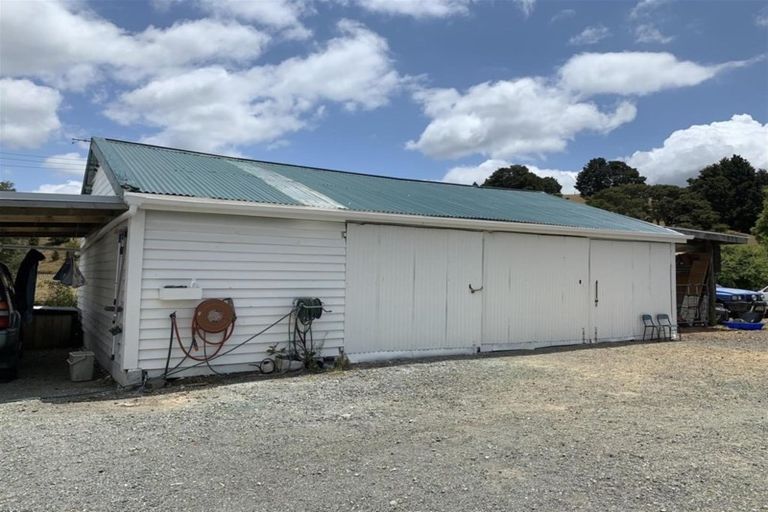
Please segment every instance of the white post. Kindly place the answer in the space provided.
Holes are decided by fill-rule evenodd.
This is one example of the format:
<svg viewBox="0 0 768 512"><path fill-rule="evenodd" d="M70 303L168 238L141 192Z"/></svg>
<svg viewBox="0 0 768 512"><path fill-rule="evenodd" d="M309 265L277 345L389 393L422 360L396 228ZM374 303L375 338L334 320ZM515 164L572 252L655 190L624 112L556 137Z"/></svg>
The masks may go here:
<svg viewBox="0 0 768 512"><path fill-rule="evenodd" d="M133 370L138 368L139 360L139 344L142 278L143 274L143 255L145 232L145 210L139 209L133 217L129 220L128 231L124 297L123 306L123 341L122 370Z"/></svg>

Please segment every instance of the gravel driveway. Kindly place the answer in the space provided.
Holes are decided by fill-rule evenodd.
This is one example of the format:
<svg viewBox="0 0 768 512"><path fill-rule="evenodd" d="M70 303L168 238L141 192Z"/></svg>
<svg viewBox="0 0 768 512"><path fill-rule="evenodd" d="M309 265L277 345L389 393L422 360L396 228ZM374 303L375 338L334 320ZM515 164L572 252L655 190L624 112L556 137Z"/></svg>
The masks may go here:
<svg viewBox="0 0 768 512"><path fill-rule="evenodd" d="M567 510L666 511L681 510L768 510L768 333L711 332L688 335L683 342L615 346L608 348L423 362L279 379L250 379L204 386L187 386L140 396L119 396L74 402L27 400L0 404L0 510L226 510L293 511L316 510L455 511Z"/></svg>

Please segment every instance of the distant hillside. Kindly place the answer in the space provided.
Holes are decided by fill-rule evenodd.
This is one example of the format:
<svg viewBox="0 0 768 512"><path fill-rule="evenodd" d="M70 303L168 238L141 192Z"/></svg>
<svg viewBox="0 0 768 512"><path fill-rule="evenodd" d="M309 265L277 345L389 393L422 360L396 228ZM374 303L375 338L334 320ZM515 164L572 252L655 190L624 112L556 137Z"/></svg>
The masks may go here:
<svg viewBox="0 0 768 512"><path fill-rule="evenodd" d="M583 198L578 194L564 194L563 197L564 198L571 201L578 203L586 203L585 199Z"/></svg>

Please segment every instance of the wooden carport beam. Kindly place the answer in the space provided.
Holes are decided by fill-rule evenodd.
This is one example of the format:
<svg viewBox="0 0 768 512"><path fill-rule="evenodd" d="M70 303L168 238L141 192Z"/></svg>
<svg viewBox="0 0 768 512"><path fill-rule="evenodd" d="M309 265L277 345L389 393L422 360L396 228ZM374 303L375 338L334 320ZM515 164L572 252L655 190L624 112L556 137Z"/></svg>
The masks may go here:
<svg viewBox="0 0 768 512"><path fill-rule="evenodd" d="M94 231L102 226L101 224L82 224L77 226L68 225L64 226L13 226L9 227L3 226L0 230L0 237L9 237L18 238L43 236L68 238L73 237L83 237Z"/></svg>
<svg viewBox="0 0 768 512"><path fill-rule="evenodd" d="M719 252L720 244L708 240L704 242L710 264L709 267L709 271L707 276L709 293L708 302L708 323L711 327L717 324L716 309L716 276L715 255L715 251Z"/></svg>
<svg viewBox="0 0 768 512"><path fill-rule="evenodd" d="M2 191L0 195L0 238L45 237L79 238L90 234L108 224L128 210L127 206L119 197L66 194L49 194Z"/></svg>

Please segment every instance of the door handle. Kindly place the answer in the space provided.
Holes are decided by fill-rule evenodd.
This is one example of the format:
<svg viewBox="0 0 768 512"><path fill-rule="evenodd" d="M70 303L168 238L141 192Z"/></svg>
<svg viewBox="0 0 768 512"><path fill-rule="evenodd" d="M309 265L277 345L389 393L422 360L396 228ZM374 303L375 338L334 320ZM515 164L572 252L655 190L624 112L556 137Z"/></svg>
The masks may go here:
<svg viewBox="0 0 768 512"><path fill-rule="evenodd" d="M469 289L472 294L483 290L483 286L482 286L478 288L473 288L470 282L469 287Z"/></svg>
<svg viewBox="0 0 768 512"><path fill-rule="evenodd" d="M597 307L599 302L599 282L597 279L595 282L595 296L594 301L595 307Z"/></svg>

